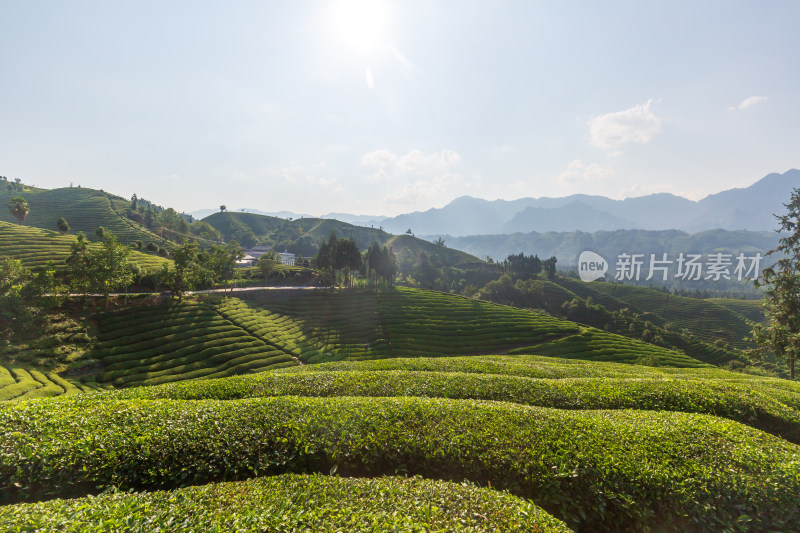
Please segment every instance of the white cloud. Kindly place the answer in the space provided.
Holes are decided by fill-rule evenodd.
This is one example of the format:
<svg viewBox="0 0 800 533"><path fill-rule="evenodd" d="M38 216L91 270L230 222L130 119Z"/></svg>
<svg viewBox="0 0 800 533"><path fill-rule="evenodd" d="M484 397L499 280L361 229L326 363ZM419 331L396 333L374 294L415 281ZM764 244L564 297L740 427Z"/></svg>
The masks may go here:
<svg viewBox="0 0 800 533"><path fill-rule="evenodd" d="M402 173L412 173L422 166L426 158L421 150L416 149L397 159L396 166Z"/></svg>
<svg viewBox="0 0 800 533"><path fill-rule="evenodd" d="M762 96L752 96L745 99L738 105L729 107L728 110L734 111L737 110L745 110L757 104L768 100L768 97Z"/></svg>
<svg viewBox="0 0 800 533"><path fill-rule="evenodd" d="M558 181L565 183L574 183L599 180L615 175L615 171L610 168L601 166L597 163L584 164L580 159L576 159L569 164L566 170L557 177Z"/></svg>
<svg viewBox="0 0 800 533"><path fill-rule="evenodd" d="M359 162L360 166L380 168L386 167L392 164L397 159L396 155L387 149L379 149L362 156Z"/></svg>
<svg viewBox="0 0 800 533"><path fill-rule="evenodd" d="M636 143L643 144L649 142L661 129L661 119L652 112L650 108L653 101L652 99L644 103L622 111L610 113L593 118L589 122L590 131L592 139L591 144L606 149L614 149L630 143Z"/></svg>
<svg viewBox="0 0 800 533"><path fill-rule="evenodd" d="M447 188L461 179L458 174L446 174L430 180L420 180L403 184L398 187L384 199L390 203L413 204L430 201L442 196Z"/></svg>
<svg viewBox="0 0 800 533"><path fill-rule="evenodd" d="M442 149L440 156L440 160L442 164L447 165L454 165L459 163L461 159L460 155L454 151L447 149Z"/></svg>
<svg viewBox="0 0 800 533"><path fill-rule="evenodd" d="M363 179L370 182L410 180L414 179L419 180L403 186L405 192L400 196L407 196L412 195L414 190L438 176L453 172L455 167L461 162L461 157L456 151L449 149L442 149L438 152L426 153L419 149L414 149L399 157L388 149L384 148L367 153L359 159L359 165L371 170L362 175Z"/></svg>

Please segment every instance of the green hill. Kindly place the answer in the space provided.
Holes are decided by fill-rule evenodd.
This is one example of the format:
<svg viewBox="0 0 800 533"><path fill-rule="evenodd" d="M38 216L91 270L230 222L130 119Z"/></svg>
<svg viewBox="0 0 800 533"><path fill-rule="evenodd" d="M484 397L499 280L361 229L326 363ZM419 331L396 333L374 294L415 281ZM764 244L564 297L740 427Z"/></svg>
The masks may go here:
<svg viewBox="0 0 800 533"><path fill-rule="evenodd" d="M642 287L603 282L595 282L587 283L567 278L560 278L559 283L566 288L583 297L592 296L594 301L611 310L619 310L627 306L633 312L640 313L648 320L662 327L668 323L688 332L705 342L712 343L719 338L739 349L747 348L748 344L744 339L751 333L751 327L746 317L729 307L733 304L722 305L716 300L684 297Z"/></svg>
<svg viewBox="0 0 800 533"><path fill-rule="evenodd" d="M57 229L56 223L59 218L64 217L69 224L71 233L84 232L89 239L96 239L95 232L101 226L115 234L121 243L139 241L152 242L163 245L168 243L144 227L122 216L120 202L129 205L128 201L105 192L92 189L71 187L50 190L26 188L25 192L13 192L0 189L0 205L4 206L0 211L0 221L17 222L5 208L10 198L20 196L26 199L30 207L30 211L23 225L53 231Z"/></svg>
<svg viewBox="0 0 800 533"><path fill-rule="evenodd" d="M59 268L70 255L70 246L75 240L75 235L63 235L56 232L14 223L0 221L0 259L8 258L20 260L24 266L30 268L43 267L47 262L53 260ZM137 264L147 271L157 271L163 264L172 262L160 256L132 250L129 256L130 261ZM90 247L98 247L98 243L91 243Z"/></svg>
<svg viewBox="0 0 800 533"><path fill-rule="evenodd" d="M135 308L99 315L96 320L98 327L98 345L91 355L105 366L96 380L118 386L147 385L190 379L217 377L264 370L272 367L297 364L287 351L251 334L243 323L229 320L212 305L193 302L185 302Z"/></svg>
<svg viewBox="0 0 800 533"><path fill-rule="evenodd" d="M481 298L503 304L535 309L543 309L555 316L661 346L681 351L701 361L716 365L732 364L746 367L750 362L737 348L729 344L730 337L720 335L718 330L704 330L705 323L692 324L692 330L681 328L676 324L642 308L644 303L650 303L648 310L660 305L659 312L663 309L664 292L641 287L632 287L629 291L611 296L595 289L601 285L580 283L572 279L556 277L551 280L535 279L513 282L507 275L499 280L488 284L478 292ZM740 333L749 332L750 325L745 317L735 311L716 315L722 321L730 320ZM710 303L713 308L718 304L724 307L729 301L731 310L738 309L749 312L755 317L759 308L740 304L741 300L716 299L699 301ZM678 301L672 303L679 307L688 299L679 297ZM698 331L703 332L703 338L694 334ZM629 298L632 294L635 298L635 305ZM692 299L693 306L699 300ZM769 363L768 369L775 370Z"/></svg>
<svg viewBox="0 0 800 533"><path fill-rule="evenodd" d="M480 259L455 249L439 246L427 241L408 235L395 236L377 228L368 228L354 225L331 219L302 218L291 221L274 217L249 213L226 212L213 214L203 219L220 232L226 240L234 239L242 241L242 237L250 233L250 239L257 239L262 243L272 245L279 250L283 249L309 257L315 255L320 243L328 239L331 232L335 232L338 238L352 238L363 251L376 241L382 244L391 246L400 264L412 263L418 260L421 252L427 254L433 263L449 266L460 266L483 263Z"/></svg>
<svg viewBox="0 0 800 533"><path fill-rule="evenodd" d="M96 319L99 343L91 356L105 364L96 381L116 386L147 385L191 379L227 376L280 366L342 360L363 360L405 356L447 356L506 352L549 355L582 359L683 367L701 367L705 364L684 354L540 314L438 292L404 288L375 291L260 291L241 293L242 299L211 295L199 301L140 307L99 315Z"/></svg>

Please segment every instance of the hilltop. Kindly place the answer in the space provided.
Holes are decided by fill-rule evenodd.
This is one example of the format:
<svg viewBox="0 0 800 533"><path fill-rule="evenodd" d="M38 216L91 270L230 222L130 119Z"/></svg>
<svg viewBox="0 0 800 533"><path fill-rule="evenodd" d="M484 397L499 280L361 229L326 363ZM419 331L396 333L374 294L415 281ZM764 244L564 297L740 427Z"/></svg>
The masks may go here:
<svg viewBox="0 0 800 533"><path fill-rule="evenodd" d="M251 213L231 212L219 212L202 219L218 230L225 240L236 240L247 247L258 242L269 245L280 251L285 250L308 257L316 255L319 244L327 239L332 231L338 238L352 238L362 251L375 242L392 247L402 271L403 266L417 261L424 252L433 263L450 266L461 266L476 265L483 262L476 257L448 246L440 246L409 234L393 235L380 228L371 228L359 226L331 219L303 218L291 220Z"/></svg>
<svg viewBox="0 0 800 533"><path fill-rule="evenodd" d="M129 200L98 190L76 187L63 188L49 190L26 187L20 192L0 189L0 204L5 207L11 197L21 196L26 199L30 207L30 211L23 225L53 231L57 229L57 220L62 217L66 219L72 233L82 232L90 239L94 240L97 228L101 226L110 231L123 243L141 241L145 243L153 242L163 247L168 242L138 223L124 216L124 212L131 205ZM0 221L17 223L4 207L0 212Z"/></svg>

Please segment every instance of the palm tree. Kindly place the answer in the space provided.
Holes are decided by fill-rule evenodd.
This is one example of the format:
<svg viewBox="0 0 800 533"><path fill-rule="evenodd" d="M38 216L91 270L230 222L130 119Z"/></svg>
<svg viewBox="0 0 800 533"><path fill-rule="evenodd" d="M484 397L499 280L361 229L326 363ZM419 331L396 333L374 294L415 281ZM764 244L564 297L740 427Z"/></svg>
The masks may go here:
<svg viewBox="0 0 800 533"><path fill-rule="evenodd" d="M29 205L24 197L14 197L9 200L8 209L9 207L9 213L17 219L19 224L23 222L27 216L30 210Z"/></svg>

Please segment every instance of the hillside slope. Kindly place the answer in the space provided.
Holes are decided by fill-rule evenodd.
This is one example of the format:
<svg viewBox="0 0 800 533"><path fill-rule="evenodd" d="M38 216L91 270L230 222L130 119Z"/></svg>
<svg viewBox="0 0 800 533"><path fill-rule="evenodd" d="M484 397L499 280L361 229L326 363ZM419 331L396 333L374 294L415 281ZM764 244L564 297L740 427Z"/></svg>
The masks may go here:
<svg viewBox="0 0 800 533"><path fill-rule="evenodd" d="M226 240L240 238L244 233L249 232L263 243L272 245L281 251L285 249L294 253L299 253L307 257L315 255L319 244L328 239L332 231L339 238L349 238L354 240L361 250L365 250L375 242L390 246L393 250L400 264L415 262L423 252L434 262L448 266L482 263L480 259L469 254L446 246L438 246L428 241L409 235L392 235L379 228L362 227L331 219L306 218L291 220L249 213L226 212L213 214L203 219L220 232Z"/></svg>
<svg viewBox="0 0 800 533"><path fill-rule="evenodd" d="M508 352L550 355L580 359L682 367L708 366L684 354L544 315L439 292L394 287L377 293L370 291L257 291L242 293L240 298L211 295L199 301L136 308L97 316L99 345L91 355L105 366L96 381L116 386L147 385L200 378L217 377L264 370L277 365L308 364L341 360L364 360L408 356L449 356Z"/></svg>
<svg viewBox="0 0 800 533"><path fill-rule="evenodd" d="M77 238L73 235L64 235L48 230L7 222L0 221L0 259L8 258L20 260L25 267L31 268L42 267L49 261L54 261L57 267L63 267L65 261L71 253L70 246ZM159 269L164 264L170 264L171 260L152 254L131 250L128 260L138 265L144 270L153 272ZM100 243L90 243L90 247L99 247Z"/></svg>
<svg viewBox="0 0 800 533"><path fill-rule="evenodd" d="M54 231L57 230L56 221L63 216L69 224L71 233L84 232L88 239L95 240L96 229L101 226L115 234L121 243L138 241L153 242L162 245L167 242L140 225L122 216L112 205L112 200L122 199L94 189L69 187L49 190L28 188L23 192L13 192L0 189L0 205L5 206L12 197L20 196L26 199L30 207L30 211L23 225ZM17 222L5 208L0 210L0 221Z"/></svg>

